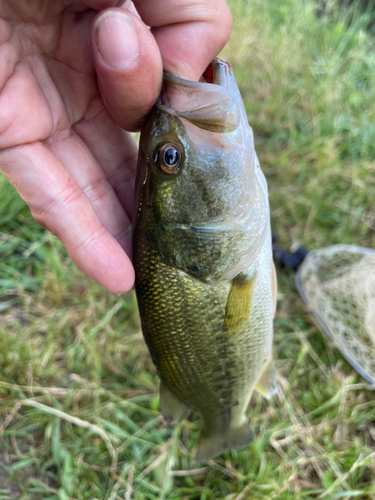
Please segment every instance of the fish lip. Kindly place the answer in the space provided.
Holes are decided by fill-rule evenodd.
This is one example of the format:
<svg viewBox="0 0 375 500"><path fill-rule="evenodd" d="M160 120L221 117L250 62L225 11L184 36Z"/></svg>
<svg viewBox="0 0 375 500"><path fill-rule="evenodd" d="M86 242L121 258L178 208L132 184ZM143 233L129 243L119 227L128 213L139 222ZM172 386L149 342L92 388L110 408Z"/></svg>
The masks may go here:
<svg viewBox="0 0 375 500"><path fill-rule="evenodd" d="M241 98L234 77L231 65L222 59L216 58L210 64L206 70L212 73L212 83L185 80L170 73L164 72L162 91L156 103L156 107L163 112L185 119L202 129L222 133L235 131L241 123Z"/></svg>
<svg viewBox="0 0 375 500"><path fill-rule="evenodd" d="M172 84L184 86L184 87L193 89L200 88L207 85L212 85L225 86L222 80L223 74L217 70L222 68L226 74L233 77L233 70L231 64L221 58L214 58L212 62L208 66L203 74L203 75L212 68L213 74L213 82L199 82L187 80L176 76L166 71L163 72L163 80ZM216 80L221 80L221 84L219 81Z"/></svg>

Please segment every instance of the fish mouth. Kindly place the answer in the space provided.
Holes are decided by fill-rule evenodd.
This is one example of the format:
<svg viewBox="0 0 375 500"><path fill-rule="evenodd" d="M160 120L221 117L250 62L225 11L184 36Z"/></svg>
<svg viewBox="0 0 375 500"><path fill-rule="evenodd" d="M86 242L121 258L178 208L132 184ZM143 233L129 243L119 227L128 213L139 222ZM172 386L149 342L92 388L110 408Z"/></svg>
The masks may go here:
<svg viewBox="0 0 375 500"><path fill-rule="evenodd" d="M222 59L216 57L206 69L199 82L189 81L175 76L167 72L164 72L162 93L155 105L163 111L187 120L200 128L214 132L233 132L239 127L241 120L241 105L242 101L234 77L231 65Z"/></svg>
<svg viewBox="0 0 375 500"><path fill-rule="evenodd" d="M225 88L230 88L227 81L228 77L233 76L233 71L232 66L228 62L221 58L215 58L208 66L198 82L187 80L177 77L170 73L165 71L163 74L164 81L196 89L202 83L212 84L221 86Z"/></svg>

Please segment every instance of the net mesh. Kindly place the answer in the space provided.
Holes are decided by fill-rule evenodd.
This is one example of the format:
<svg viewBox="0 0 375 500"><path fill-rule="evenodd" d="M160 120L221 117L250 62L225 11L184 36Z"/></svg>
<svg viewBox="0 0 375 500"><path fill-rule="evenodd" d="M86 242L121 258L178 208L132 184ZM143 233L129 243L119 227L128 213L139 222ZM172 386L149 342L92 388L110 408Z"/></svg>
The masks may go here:
<svg viewBox="0 0 375 500"><path fill-rule="evenodd" d="M375 384L375 251L361 247L345 245L338 245L310 252L307 256L296 276L297 289L320 326L343 355L362 376L372 384Z"/></svg>

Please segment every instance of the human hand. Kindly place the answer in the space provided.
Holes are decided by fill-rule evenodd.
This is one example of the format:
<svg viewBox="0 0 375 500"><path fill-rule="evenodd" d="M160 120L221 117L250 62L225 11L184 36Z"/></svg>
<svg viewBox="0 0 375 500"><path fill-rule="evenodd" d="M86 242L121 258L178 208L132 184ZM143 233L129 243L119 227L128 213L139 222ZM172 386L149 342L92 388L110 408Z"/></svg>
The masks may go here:
<svg viewBox="0 0 375 500"><path fill-rule="evenodd" d="M0 170L11 182L28 205L35 220L59 237L72 258L83 271L110 291L117 293L127 292L133 285L134 273L129 256L131 252L131 230L137 150L129 131L138 129L160 93L163 69L183 78L198 79L212 59L218 54L229 38L231 26L231 16L224 0L135 0L115 8L116 0L32 0L0 0Z"/></svg>

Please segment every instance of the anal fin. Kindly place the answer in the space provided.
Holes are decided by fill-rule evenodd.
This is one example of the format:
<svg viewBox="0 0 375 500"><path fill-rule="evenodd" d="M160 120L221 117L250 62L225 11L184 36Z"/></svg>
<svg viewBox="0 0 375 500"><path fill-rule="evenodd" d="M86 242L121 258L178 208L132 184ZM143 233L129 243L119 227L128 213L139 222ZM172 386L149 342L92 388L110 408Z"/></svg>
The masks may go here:
<svg viewBox="0 0 375 500"><path fill-rule="evenodd" d="M199 463L203 463L229 450L243 448L251 444L253 438L253 434L248 421L245 417L241 425L235 428L229 429L227 433L217 434L210 434L202 431L198 441L196 455L196 461Z"/></svg>
<svg viewBox="0 0 375 500"><path fill-rule="evenodd" d="M172 423L177 423L184 419L188 414L190 410L187 406L183 403L168 389L162 381L160 383L160 393L159 404L161 412L165 420Z"/></svg>
<svg viewBox="0 0 375 500"><path fill-rule="evenodd" d="M268 400L272 398L276 394L278 387L276 378L276 374L274 364L271 357L265 366L265 367L255 387L258 392Z"/></svg>

